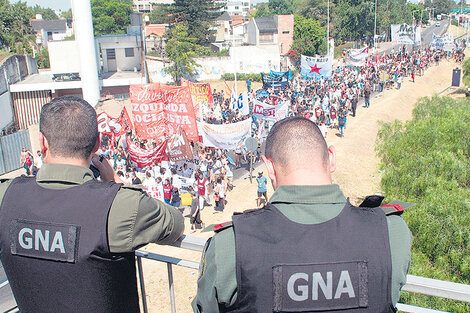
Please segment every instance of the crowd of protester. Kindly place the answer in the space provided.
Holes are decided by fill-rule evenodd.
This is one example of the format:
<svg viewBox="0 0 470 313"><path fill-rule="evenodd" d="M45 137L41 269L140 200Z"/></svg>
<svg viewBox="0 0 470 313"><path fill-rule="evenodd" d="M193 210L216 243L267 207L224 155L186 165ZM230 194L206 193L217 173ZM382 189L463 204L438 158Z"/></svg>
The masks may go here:
<svg viewBox="0 0 470 313"><path fill-rule="evenodd" d="M103 138L101 147L97 153L107 159L124 182L131 184L140 184L149 191L156 186L162 186L164 199L167 204L177 207L190 206L191 225L193 230L203 226L199 213L204 207L213 203L214 213L224 211L227 193L233 188L233 171L249 162L252 156L255 163L260 161L262 143L273 123L257 118L251 114L243 115L237 110L233 112L230 108L230 97L222 91L213 90L214 106L204 117L205 122L215 124L233 123L252 118L251 135L257 140L258 148L255 152L251 153L242 145L230 151L206 147L201 143L192 143L194 160L178 162L165 161L157 162L144 168L139 168L131 162L124 138ZM288 102L288 116L303 116L317 123L325 138L329 129L337 130L339 136L344 136L348 118L356 117L359 100L364 100L364 108L371 106L371 94L391 89L400 89L405 78L413 82L433 64L438 64L442 58L453 58L457 60L463 57L461 53L450 54L430 49L407 51L401 49L386 55L377 55L367 60L365 66L354 66L340 65L334 68L330 79L308 80L297 76L284 88L267 90L268 96L259 100L272 104ZM43 163L39 150L36 157L24 147L20 159L27 175L35 175ZM130 133L126 135L141 149L153 149L160 143L156 140L141 140ZM187 178L192 184L181 191L175 184L177 177ZM251 99L256 98L257 91L250 91L250 113L253 104ZM262 194L258 194L258 206Z"/></svg>

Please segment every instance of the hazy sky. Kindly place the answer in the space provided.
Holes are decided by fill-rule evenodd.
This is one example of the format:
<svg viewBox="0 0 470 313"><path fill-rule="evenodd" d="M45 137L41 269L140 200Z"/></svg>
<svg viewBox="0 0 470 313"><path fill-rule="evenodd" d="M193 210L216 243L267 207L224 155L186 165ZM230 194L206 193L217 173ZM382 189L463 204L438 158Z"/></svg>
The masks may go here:
<svg viewBox="0 0 470 313"><path fill-rule="evenodd" d="M26 0L29 6L33 6L37 4L42 7L50 8L55 9L59 9L63 11L70 9L71 5L71 0ZM268 0L251 0L251 4L255 4L263 2L268 2ZM17 0L10 0L11 4L17 2ZM80 1L84 1L82 0L77 0Z"/></svg>
<svg viewBox="0 0 470 313"><path fill-rule="evenodd" d="M71 0L28 0L24 1L27 2L28 6L33 6L37 4L38 5L42 7L65 11L71 8ZM19 2L16 0L10 0L10 3L14 3ZM77 0L80 1L82 0Z"/></svg>

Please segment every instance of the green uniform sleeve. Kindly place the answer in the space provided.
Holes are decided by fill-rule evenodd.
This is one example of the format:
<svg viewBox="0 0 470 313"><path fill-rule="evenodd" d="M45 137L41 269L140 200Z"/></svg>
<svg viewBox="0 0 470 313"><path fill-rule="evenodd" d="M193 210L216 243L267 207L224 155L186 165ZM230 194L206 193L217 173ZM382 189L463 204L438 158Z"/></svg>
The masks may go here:
<svg viewBox="0 0 470 313"><path fill-rule="evenodd" d="M0 184L0 206L2 202L5 194L11 182L11 180L7 180L1 183Z"/></svg>
<svg viewBox="0 0 470 313"><path fill-rule="evenodd" d="M405 221L399 216L395 215L391 215L387 217L391 255L392 271L391 291L392 303L396 306L397 303L400 297L400 290L406 283L406 277L410 267L411 257L411 251L410 253L412 239L412 235L407 226Z"/></svg>
<svg viewBox="0 0 470 313"><path fill-rule="evenodd" d="M197 294L192 303L193 310L197 313L203 313L220 312L220 307L228 307L235 303L237 296L236 263L235 252L235 241L233 228L231 227L216 234L206 247L201 259L200 272L200 276L198 280L198 285Z"/></svg>
<svg viewBox="0 0 470 313"><path fill-rule="evenodd" d="M150 197L138 187L127 186L123 186L118 192L111 207L108 219L108 234L110 250L113 253L120 253L131 252L149 243L168 244L179 238L184 229L184 220L182 214L174 208Z"/></svg>

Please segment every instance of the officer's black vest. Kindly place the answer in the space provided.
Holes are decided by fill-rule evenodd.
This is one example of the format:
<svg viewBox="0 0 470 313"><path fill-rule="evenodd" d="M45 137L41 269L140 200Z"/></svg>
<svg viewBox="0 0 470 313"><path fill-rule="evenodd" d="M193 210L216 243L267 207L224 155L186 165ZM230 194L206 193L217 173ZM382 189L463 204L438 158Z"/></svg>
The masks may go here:
<svg viewBox="0 0 470 313"><path fill-rule="evenodd" d="M239 312L369 312L374 313L395 312L391 300L391 258L387 223L385 213L380 209L360 208L354 207L348 203L337 217L319 224L300 224L290 220L271 204L259 210L253 210L233 217L236 247L237 300L228 311Z"/></svg>
<svg viewBox="0 0 470 313"><path fill-rule="evenodd" d="M43 188L37 184L34 178L19 177L12 181L4 197L0 211L0 237L1 259L21 313L65 312L139 312L134 253L111 254L109 250L107 224L110 207L121 185L113 183L101 183L93 180L83 184L60 190Z"/></svg>

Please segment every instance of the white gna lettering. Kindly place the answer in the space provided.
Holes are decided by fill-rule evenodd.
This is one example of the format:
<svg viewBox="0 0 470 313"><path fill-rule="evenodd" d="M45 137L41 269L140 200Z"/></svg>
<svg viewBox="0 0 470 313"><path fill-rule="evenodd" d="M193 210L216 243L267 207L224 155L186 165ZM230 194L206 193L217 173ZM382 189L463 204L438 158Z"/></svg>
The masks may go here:
<svg viewBox="0 0 470 313"><path fill-rule="evenodd" d="M333 296L333 273L330 271L326 273L326 282L320 272L314 272L312 275L312 300L318 300L319 288L327 300L340 299L343 293L346 293L351 298L355 298L355 293L348 270L342 270L336 286L334 297ZM290 298L295 301L304 301L308 299L309 289L308 281L310 276L306 273L294 273L289 279L287 283L287 291ZM296 289L294 288L295 284L299 280L304 280L306 284L299 284Z"/></svg>
<svg viewBox="0 0 470 313"><path fill-rule="evenodd" d="M65 253L65 248L62 233L58 231L55 234L51 242L50 238L51 238L49 230L45 230L44 233L39 229L34 230L29 228L22 228L19 232L18 237L19 243L22 248L29 250L33 249L33 241L34 243L34 249L39 251L41 249L47 252L54 252L59 249L60 253Z"/></svg>

